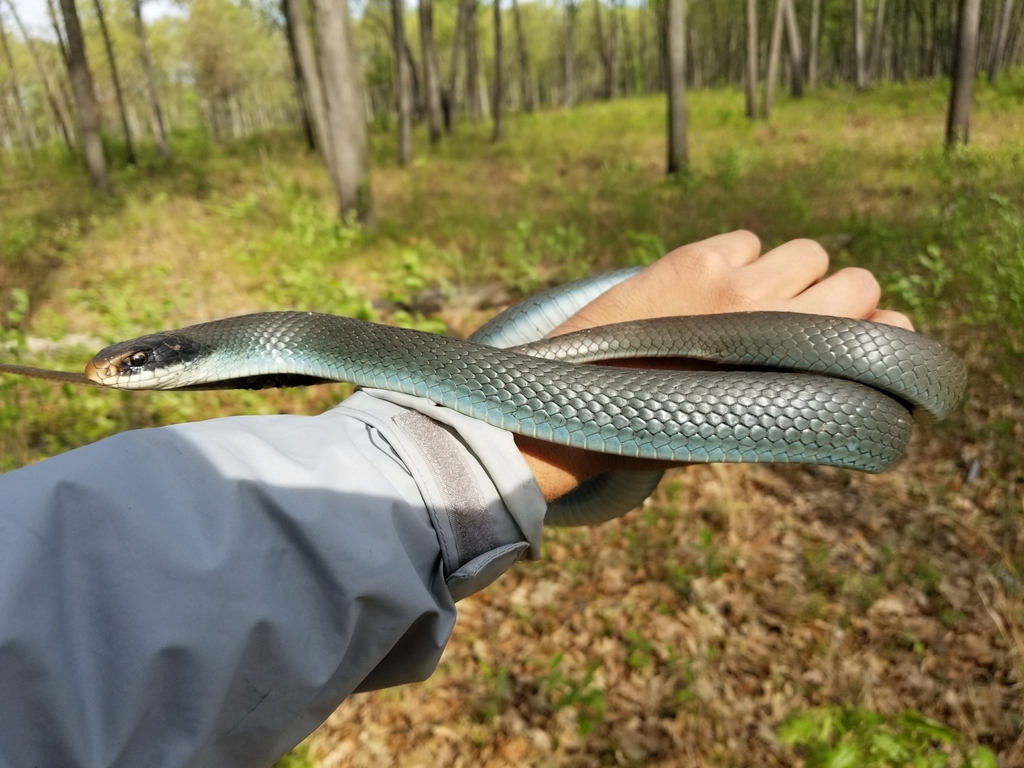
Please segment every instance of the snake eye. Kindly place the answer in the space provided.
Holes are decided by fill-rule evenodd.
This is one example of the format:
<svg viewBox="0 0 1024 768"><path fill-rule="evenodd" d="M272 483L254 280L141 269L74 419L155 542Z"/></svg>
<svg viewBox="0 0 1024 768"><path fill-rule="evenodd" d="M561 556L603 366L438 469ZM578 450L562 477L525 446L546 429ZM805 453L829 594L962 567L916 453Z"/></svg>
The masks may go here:
<svg viewBox="0 0 1024 768"><path fill-rule="evenodd" d="M146 352L138 351L129 356L127 362L133 367L143 367L149 360L149 356Z"/></svg>

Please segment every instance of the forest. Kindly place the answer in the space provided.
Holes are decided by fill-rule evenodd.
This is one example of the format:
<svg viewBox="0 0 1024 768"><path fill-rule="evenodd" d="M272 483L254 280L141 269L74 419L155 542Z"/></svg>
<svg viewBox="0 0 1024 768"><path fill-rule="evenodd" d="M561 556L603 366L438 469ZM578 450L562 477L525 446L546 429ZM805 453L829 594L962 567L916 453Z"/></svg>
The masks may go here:
<svg viewBox="0 0 1024 768"><path fill-rule="evenodd" d="M756 232L766 249L801 236L821 242L835 267L864 266L879 276L884 301L966 359L970 384L964 404L941 424L919 418L906 458L880 476L806 465L695 465L672 471L644 506L599 527L546 529L542 559L517 564L491 587L459 603L459 620L435 674L423 683L354 695L277 766L481 765L622 766L1017 766L1024 759L1024 1L998 0L415 0L8 0L0 0L0 361L77 371L102 346L146 333L251 311L289 309L325 312L462 337L514 302L555 285L615 268L649 264L678 246L739 228ZM123 392L0 375L0 472L8 472L127 430L242 414L321 413L352 391L334 384L257 392Z"/></svg>

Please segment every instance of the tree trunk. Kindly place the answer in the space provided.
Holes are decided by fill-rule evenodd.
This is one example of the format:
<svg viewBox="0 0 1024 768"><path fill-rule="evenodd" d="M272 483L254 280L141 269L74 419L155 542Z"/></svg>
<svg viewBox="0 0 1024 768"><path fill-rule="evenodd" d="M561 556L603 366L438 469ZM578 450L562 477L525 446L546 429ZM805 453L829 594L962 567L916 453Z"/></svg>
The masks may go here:
<svg viewBox="0 0 1024 768"><path fill-rule="evenodd" d="M395 83L399 117L399 130L398 161L400 165L407 165L412 159L411 110L410 77L408 63L405 53L404 14L404 0L391 0L392 20L392 38L396 70L396 78Z"/></svg>
<svg viewBox="0 0 1024 768"><path fill-rule="evenodd" d="M864 0L855 0L854 6L855 10L854 15L855 67L855 77L856 87L861 90L866 89L868 84L865 57L865 49L863 17L864 13L863 4Z"/></svg>
<svg viewBox="0 0 1024 768"><path fill-rule="evenodd" d="M466 86L471 120L475 123L479 121L483 114L483 109L479 85L480 78L479 61L479 35L477 15L478 0L467 0L466 32L467 56L467 73Z"/></svg>
<svg viewBox="0 0 1024 768"><path fill-rule="evenodd" d="M622 74L620 80L622 89L625 95L631 95L636 92L636 72L635 53L629 26L629 18L624 9L624 0L619 0L618 4L614 6L615 11L620 20L622 30L623 46L623 59Z"/></svg>
<svg viewBox="0 0 1024 768"><path fill-rule="evenodd" d="M106 194L110 191L107 176L106 160L99 131L99 119L92 77L88 63L84 40L74 0L60 0L69 47L69 76L71 81L79 119L80 134L93 186L98 190Z"/></svg>
<svg viewBox="0 0 1024 768"><path fill-rule="evenodd" d="M776 0L775 14L772 28L763 106L763 117L768 120L773 106L774 92L778 78L781 52L783 25L786 0Z"/></svg>
<svg viewBox="0 0 1024 768"><path fill-rule="evenodd" d="M436 143L440 140L443 121L441 92L440 71L435 46L433 24L433 0L419 0L419 13L421 44L426 95L426 104L429 134L431 143Z"/></svg>
<svg viewBox="0 0 1024 768"><path fill-rule="evenodd" d="M758 61L759 57L758 44L757 0L746 0L746 25L747 29L746 40L746 116L752 120L756 119L757 112Z"/></svg>
<svg viewBox="0 0 1024 768"><path fill-rule="evenodd" d="M530 74L528 52L518 0L512 0L512 5L517 41L519 64L519 82L521 95L522 107L526 112L532 112L534 106Z"/></svg>
<svg viewBox="0 0 1024 768"><path fill-rule="evenodd" d="M451 65L448 88L446 93L442 95L445 128L448 133L452 132L454 125L454 115L457 101L458 67L461 51L461 45L468 15L468 4L474 0L459 0L457 17L451 57Z"/></svg>
<svg viewBox="0 0 1024 768"><path fill-rule="evenodd" d="M609 99L614 97L615 86L614 53L613 49L614 45L612 31L606 38L603 27L601 9L601 0L594 0L595 35L602 67L603 76L602 87L602 98Z"/></svg>
<svg viewBox="0 0 1024 768"><path fill-rule="evenodd" d="M796 15L792 0L785 0L785 22L787 34L787 43L790 67L791 92L794 98L803 98L803 62L802 49Z"/></svg>
<svg viewBox="0 0 1024 768"><path fill-rule="evenodd" d="M34 132L23 105L15 64L2 22L0 17L0 43L3 47L11 89L11 94L17 116L18 127L27 160L33 166L32 151L36 143Z"/></svg>
<svg viewBox="0 0 1024 768"><path fill-rule="evenodd" d="M1014 0L1005 0L998 25L998 31L994 36L988 68L988 81L994 85L997 80L999 71L1003 61L1010 29Z"/></svg>
<svg viewBox="0 0 1024 768"><path fill-rule="evenodd" d="M154 132L154 136L158 151L161 156L168 157L170 153L166 124L161 106L153 65L141 10L141 0L132 0L133 13L135 18L136 34L139 40L139 49L145 75Z"/></svg>
<svg viewBox="0 0 1024 768"><path fill-rule="evenodd" d="M642 93L648 93L650 89L650 85L648 75L648 57L647 42L646 21L649 9L647 0L641 0L641 4L639 9L638 32L638 51L640 72L641 90ZM756 0L750 0L749 1L756 2Z"/></svg>
<svg viewBox="0 0 1024 768"><path fill-rule="evenodd" d="M811 10L810 33L808 48L808 86L812 88L816 87L818 78L818 61L820 42L820 36L821 0L813 0Z"/></svg>
<svg viewBox="0 0 1024 768"><path fill-rule="evenodd" d="M500 0L492 0L494 17L493 21L494 27L494 59L495 79L493 113L494 118L492 140L497 141L504 137L503 113L504 109L503 54L503 45L501 20L501 5Z"/></svg>
<svg viewBox="0 0 1024 768"><path fill-rule="evenodd" d="M59 24L54 4L54 0L47 0L48 15L57 40L59 49L65 65L68 64L70 55L64 33Z"/></svg>
<svg viewBox="0 0 1024 768"><path fill-rule="evenodd" d="M347 3L336 0L313 0L320 71L323 79L326 126L325 146L329 146L334 165L328 167L338 197L340 214L343 219L354 213L363 224L371 223L372 213L365 107L357 55Z"/></svg>
<svg viewBox="0 0 1024 768"><path fill-rule="evenodd" d="M303 131L309 151L316 151L321 143L318 137L318 132L313 126L312 108L301 64L296 42L296 33L291 10L289 6L289 0L281 0L281 8L293 71L293 78Z"/></svg>
<svg viewBox="0 0 1024 768"><path fill-rule="evenodd" d="M125 149L127 163L135 165L136 158L124 100L121 85L115 54L108 31L100 0L93 0L109 64L124 135L126 144Z"/></svg>
<svg viewBox="0 0 1024 768"><path fill-rule="evenodd" d="M35 68L41 81L56 122L67 147L71 150L73 143L69 131L66 125L50 80L31 39L28 35L17 11L12 1L8 0L8 5L31 56Z"/></svg>
<svg viewBox="0 0 1024 768"><path fill-rule="evenodd" d="M866 68L866 80L869 81L877 76L878 61L880 56L882 44L882 37L886 0L878 0L875 9L875 14L872 31L872 36Z"/></svg>
<svg viewBox="0 0 1024 768"><path fill-rule="evenodd" d="M952 77L952 84L947 125L946 144L948 150L959 144L967 144L969 136L969 120L974 78L976 69L980 7L980 0L961 0L959 16L957 40Z"/></svg>
<svg viewBox="0 0 1024 768"><path fill-rule="evenodd" d="M574 44L575 30L575 18L579 7L570 0L566 0L565 5L566 22L564 60L565 72L565 83L564 104L567 108L574 106L576 93L575 68L575 48Z"/></svg>
<svg viewBox="0 0 1024 768"><path fill-rule="evenodd" d="M685 0L667 0L667 12L666 23L668 58L668 136L667 173L671 175L684 170L688 162L687 137L686 84L686 11Z"/></svg>

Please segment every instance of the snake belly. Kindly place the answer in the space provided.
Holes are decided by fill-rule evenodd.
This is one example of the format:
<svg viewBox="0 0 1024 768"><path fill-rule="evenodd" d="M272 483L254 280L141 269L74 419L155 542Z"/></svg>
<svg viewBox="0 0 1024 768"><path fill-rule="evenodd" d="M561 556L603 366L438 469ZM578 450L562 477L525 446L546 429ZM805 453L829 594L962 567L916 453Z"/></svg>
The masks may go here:
<svg viewBox="0 0 1024 768"><path fill-rule="evenodd" d="M277 312L241 316L123 342L103 351L90 364L91 378L116 373L111 385L129 389L165 389L264 386L261 376L342 381L420 396L506 430L567 446L626 456L681 462L767 462L812 463L877 472L894 464L909 441L913 418L900 402L867 385L820 375L770 371L668 372L578 365L426 333L315 313ZM137 349L146 349L145 366L120 366ZM823 319L804 315L802 322L813 325ZM771 313L761 313L756 322L772 322ZM882 368L899 364L879 358ZM864 354L878 358L878 349ZM800 349L787 354L801 358Z"/></svg>

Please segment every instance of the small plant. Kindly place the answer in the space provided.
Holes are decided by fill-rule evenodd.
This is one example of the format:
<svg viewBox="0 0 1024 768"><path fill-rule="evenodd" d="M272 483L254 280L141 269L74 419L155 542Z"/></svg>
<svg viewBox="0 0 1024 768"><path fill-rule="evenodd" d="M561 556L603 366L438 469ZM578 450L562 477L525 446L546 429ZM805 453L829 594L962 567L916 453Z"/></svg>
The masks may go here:
<svg viewBox="0 0 1024 768"><path fill-rule="evenodd" d="M791 715L778 728L779 739L785 746L799 747L804 754L808 768L902 768L942 768L948 765L960 765L972 768L997 768L998 764L994 753L986 747L966 745L963 735L937 722L912 711L893 716L887 716L862 707L846 706L829 706L799 711Z"/></svg>
<svg viewBox="0 0 1024 768"><path fill-rule="evenodd" d="M540 689L545 692L552 708L556 711L569 707L575 707L577 717L578 733L582 736L590 732L595 725L603 720L604 712L604 691L593 683L595 673L601 664L600 660L589 663L582 678L573 678L562 673L559 669L564 657L564 653L559 653L553 659L549 667L549 673L538 678Z"/></svg>

